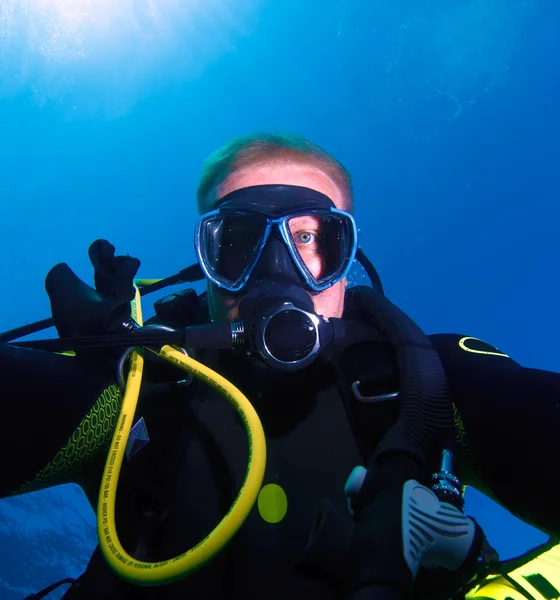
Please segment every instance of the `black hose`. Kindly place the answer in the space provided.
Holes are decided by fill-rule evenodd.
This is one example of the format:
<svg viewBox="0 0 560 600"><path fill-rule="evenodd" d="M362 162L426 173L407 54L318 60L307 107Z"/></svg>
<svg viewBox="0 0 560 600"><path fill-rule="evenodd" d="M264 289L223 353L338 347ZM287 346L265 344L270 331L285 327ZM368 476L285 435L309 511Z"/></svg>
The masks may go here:
<svg viewBox="0 0 560 600"><path fill-rule="evenodd" d="M384 296L368 287L360 286L348 291L356 297L358 307L362 303L365 318L375 321L395 349L399 369L400 393L399 415L396 423L383 437L377 448L376 455L393 451L401 452L406 449L421 465L425 465L427 459L434 447L434 442L439 440L453 422L452 404L445 373L437 352L424 332L404 313Z"/></svg>
<svg viewBox="0 0 560 600"><path fill-rule="evenodd" d="M374 289L379 292L383 295L385 295L383 286L379 275L376 269L373 264L365 254L361 248L358 248L356 252L356 258L360 263L366 272Z"/></svg>

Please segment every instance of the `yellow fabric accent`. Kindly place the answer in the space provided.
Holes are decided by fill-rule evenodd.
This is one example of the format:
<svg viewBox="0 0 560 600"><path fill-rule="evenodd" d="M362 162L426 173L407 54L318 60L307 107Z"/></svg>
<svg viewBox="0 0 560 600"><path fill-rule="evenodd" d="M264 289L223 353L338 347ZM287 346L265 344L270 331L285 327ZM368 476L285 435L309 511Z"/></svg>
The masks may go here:
<svg viewBox="0 0 560 600"><path fill-rule="evenodd" d="M41 489L69 481L72 474L79 472L84 464L106 453L114 432L122 402L122 393L116 384L110 384L99 396L88 413L82 420L66 444L55 456L51 462L36 475L34 479L20 486L12 495L22 494Z"/></svg>
<svg viewBox="0 0 560 600"><path fill-rule="evenodd" d="M498 356L501 357L509 358L509 356L494 348L492 351L475 349L468 346L467 342L473 340L480 343L490 347L486 342L477 338L470 336L464 337L459 341L460 348L467 352L477 354Z"/></svg>
<svg viewBox="0 0 560 600"><path fill-rule="evenodd" d="M526 564L509 573L509 577L526 592L537 600L547 600L560 597L560 545L557 545ZM474 589L467 593L466 598L470 599L475 598L479 599L488 598L495 600L506 600L510 597L514 600L527 600L526 596L519 591L505 578L499 575L489 577Z"/></svg>
<svg viewBox="0 0 560 600"><path fill-rule="evenodd" d="M288 507L287 497L283 489L277 484L272 483L264 486L261 490L258 497L258 509L263 520L269 523L277 523L283 520L287 512L287 505Z"/></svg>

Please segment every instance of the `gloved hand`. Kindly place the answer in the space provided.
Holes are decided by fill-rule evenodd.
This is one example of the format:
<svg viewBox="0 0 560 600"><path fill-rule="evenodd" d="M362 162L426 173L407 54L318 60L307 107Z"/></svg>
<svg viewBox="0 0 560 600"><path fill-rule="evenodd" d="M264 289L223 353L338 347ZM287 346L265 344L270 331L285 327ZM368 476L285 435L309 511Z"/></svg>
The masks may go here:
<svg viewBox="0 0 560 600"><path fill-rule="evenodd" d="M90 246L89 255L95 271L94 276L96 290L80 280L67 264L61 263L52 268L46 278L45 287L50 299L53 319L60 337L74 337L88 335L97 335L114 332L130 318L130 302L134 296L133 280L141 263L134 257L114 255L115 248L107 240L98 240Z"/></svg>
<svg viewBox="0 0 560 600"><path fill-rule="evenodd" d="M350 547L349 586L351 600L401 600L432 598L443 600L452 597L467 585L474 575L484 540L483 532L475 520L465 515L460 508L439 497L432 489L419 483L414 476L415 466L406 456L393 455L373 459L356 498L356 522ZM354 494L359 484L357 476L349 487Z"/></svg>
<svg viewBox="0 0 560 600"><path fill-rule="evenodd" d="M103 295L115 298L124 299L130 302L134 297L135 293L133 283L134 278L141 264L139 259L129 256L115 256L115 247L108 240L99 239L91 244L88 252L90 260L94 268L94 281L96 290Z"/></svg>

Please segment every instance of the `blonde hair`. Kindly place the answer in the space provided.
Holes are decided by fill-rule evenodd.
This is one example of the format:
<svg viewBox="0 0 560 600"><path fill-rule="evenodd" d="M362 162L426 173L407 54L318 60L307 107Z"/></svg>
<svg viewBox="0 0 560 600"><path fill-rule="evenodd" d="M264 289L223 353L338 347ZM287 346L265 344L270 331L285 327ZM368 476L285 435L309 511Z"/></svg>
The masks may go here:
<svg viewBox="0 0 560 600"><path fill-rule="evenodd" d="M350 174L340 162L321 148L299 134L273 133L258 133L234 138L212 153L203 163L197 194L198 213L202 214L213 209L219 185L232 173L240 169L258 164L289 163L299 163L316 167L332 179L341 191L345 204L345 209L352 213L353 207L353 192Z"/></svg>

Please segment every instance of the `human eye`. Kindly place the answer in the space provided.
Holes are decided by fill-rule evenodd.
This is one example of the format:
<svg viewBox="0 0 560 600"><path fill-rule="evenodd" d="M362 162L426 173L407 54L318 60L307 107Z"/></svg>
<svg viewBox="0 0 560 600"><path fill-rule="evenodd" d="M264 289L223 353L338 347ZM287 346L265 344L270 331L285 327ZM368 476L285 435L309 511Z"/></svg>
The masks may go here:
<svg viewBox="0 0 560 600"><path fill-rule="evenodd" d="M290 229L292 237L296 245L303 250L308 250L315 249L319 244L320 224L316 218L308 216L293 218L290 222Z"/></svg>
<svg viewBox="0 0 560 600"><path fill-rule="evenodd" d="M311 246L317 243L317 233L310 231L301 231L296 234L296 239L297 243L306 246Z"/></svg>

